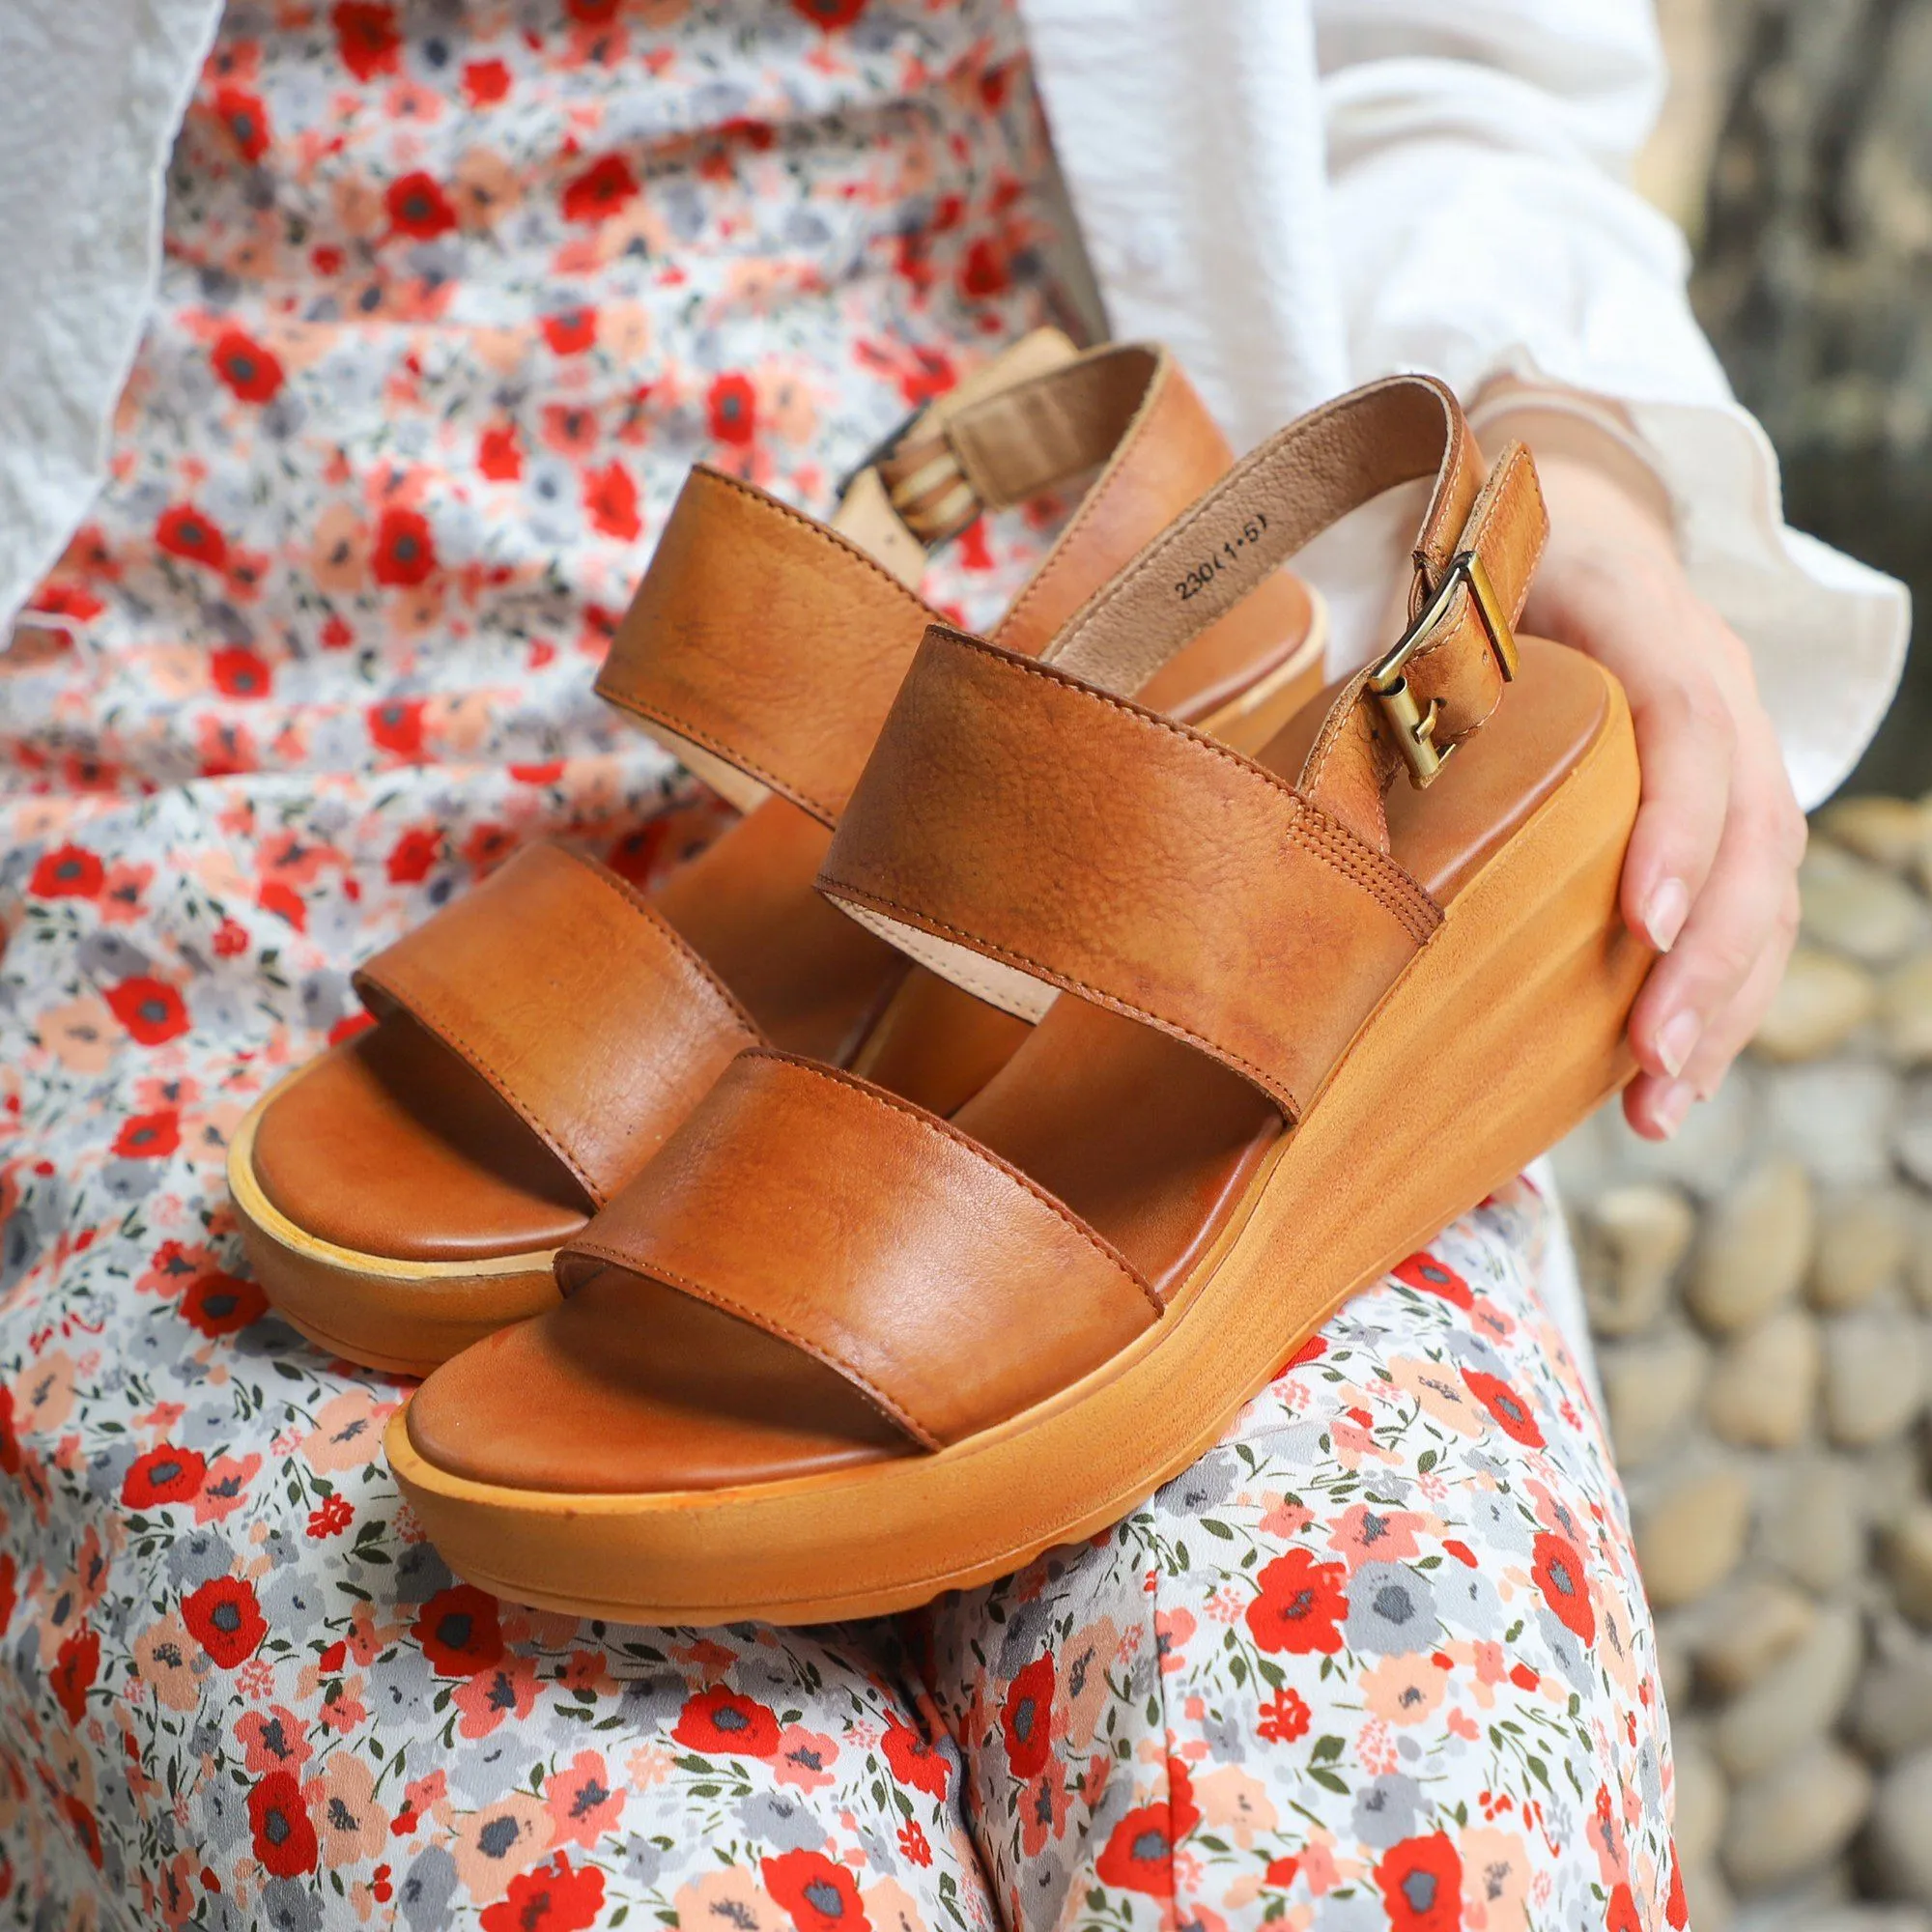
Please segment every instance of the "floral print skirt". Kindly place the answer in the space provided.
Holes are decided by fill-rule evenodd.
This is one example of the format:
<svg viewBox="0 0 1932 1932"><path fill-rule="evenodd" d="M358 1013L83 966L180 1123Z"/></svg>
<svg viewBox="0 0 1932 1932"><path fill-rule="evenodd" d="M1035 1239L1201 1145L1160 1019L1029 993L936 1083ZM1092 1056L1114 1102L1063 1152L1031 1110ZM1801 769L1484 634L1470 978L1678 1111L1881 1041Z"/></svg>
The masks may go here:
<svg viewBox="0 0 1932 1932"><path fill-rule="evenodd" d="M822 511L842 469L934 389L1054 310L1046 152L1013 0L232 0L174 156L160 295L118 415L107 489L0 658L0 1921L36 1927L478 1927L498 1932L668 1923L721 1932L876 1932L979 1926L1681 1927L1668 1838L1670 1759L1622 1504L1594 1413L1533 1289L1542 1204L1522 1186L1489 1204L1337 1316L1201 1463L1113 1532L913 1618L811 1632L634 1630L526 1611L456 1582L400 1504L378 1449L402 1387L322 1356L270 1316L243 1267L221 1179L226 1137L267 1085L360 1020L347 971L533 837L564 836L647 881L716 830L723 812L589 698L590 676L689 462L703 457ZM996 613L1042 545L1020 516L970 531L926 588L969 622Z"/></svg>

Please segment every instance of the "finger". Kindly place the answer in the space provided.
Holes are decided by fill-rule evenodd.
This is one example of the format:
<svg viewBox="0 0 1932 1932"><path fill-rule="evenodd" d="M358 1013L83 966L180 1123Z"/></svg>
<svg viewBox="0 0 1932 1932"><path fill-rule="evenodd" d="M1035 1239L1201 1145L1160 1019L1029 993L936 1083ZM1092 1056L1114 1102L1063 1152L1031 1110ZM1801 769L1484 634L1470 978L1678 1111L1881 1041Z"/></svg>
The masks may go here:
<svg viewBox="0 0 1932 1932"><path fill-rule="evenodd" d="M1740 771L1718 857L1676 948L1656 963L1633 1010L1629 1037L1642 1068L1671 1081L1683 1075L1706 1030L1741 990L1765 950L1788 943L1795 929L1795 895L1790 886L1804 843L1804 825L1771 744L1760 745L1754 732L1747 741L1747 764Z"/></svg>
<svg viewBox="0 0 1932 1932"><path fill-rule="evenodd" d="M1627 681L1641 774L1640 801L1626 858L1619 899L1626 923L1661 952L1668 952L1686 925L1692 906L1706 886L1722 842L1733 782L1734 719L1713 678L1673 665L1661 673L1647 661L1634 686Z"/></svg>
<svg viewBox="0 0 1932 1932"><path fill-rule="evenodd" d="M1773 1000L1790 956L1790 943L1775 943L1763 952L1735 998L1713 1021L1678 1079L1642 1072L1624 1091L1624 1112L1631 1126L1644 1138L1667 1140L1682 1124L1694 1101L1710 1098L1738 1054L1755 1033Z"/></svg>

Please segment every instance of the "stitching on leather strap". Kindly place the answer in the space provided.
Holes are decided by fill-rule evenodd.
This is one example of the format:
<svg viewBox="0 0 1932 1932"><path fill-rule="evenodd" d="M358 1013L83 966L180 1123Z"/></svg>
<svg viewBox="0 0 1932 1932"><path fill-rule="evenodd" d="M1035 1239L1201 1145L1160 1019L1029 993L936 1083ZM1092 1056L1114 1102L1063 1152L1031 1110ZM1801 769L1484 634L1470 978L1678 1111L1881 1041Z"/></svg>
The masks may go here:
<svg viewBox="0 0 1932 1932"><path fill-rule="evenodd" d="M1133 1284L1156 1315L1164 1313L1164 1304L1155 1291L1116 1249L1063 1203L1020 1170L940 1117L905 1099L841 1070L779 1049L748 1049L744 1057L769 1059L843 1087L888 1109L904 1114L922 1126L935 1131L958 1145L979 1161L996 1168L1045 1206Z"/></svg>
<svg viewBox="0 0 1932 1932"><path fill-rule="evenodd" d="M837 825L838 812L814 798L795 782L755 762L704 728L626 694L607 687L600 678L594 689L605 700L634 716L662 724L765 783L770 788L790 799L829 825Z"/></svg>
<svg viewBox="0 0 1932 1932"><path fill-rule="evenodd" d="M1174 365L1165 349L1155 351L1155 361L1147 386L1112 457L1087 491L1075 512L1045 557L1030 577L1021 593L993 629L996 637L1015 625L1040 593L1051 572L1064 563L1069 547L1098 514L1101 499L1145 437L1158 400L1169 391Z"/></svg>
<svg viewBox="0 0 1932 1932"><path fill-rule="evenodd" d="M451 1026L444 1015L433 1023L416 1009L416 1003L400 995L374 968L373 960L358 973L395 1001L400 1010L414 1024L424 1027L484 1076L493 1089L581 1183L592 1202L601 1208L606 1199L605 1191L521 1097L503 1074L475 1046L466 1033Z"/></svg>
<svg viewBox="0 0 1932 1932"><path fill-rule="evenodd" d="M1281 1103L1291 1122L1298 1121L1303 1110L1293 1091L1281 1080L1233 1048L1225 1047L1190 1028L1037 959L886 895L829 874L821 875L832 894L934 935L946 935L990 957L1027 972L1030 976L1169 1034L1236 1070Z"/></svg>
<svg viewBox="0 0 1932 1932"><path fill-rule="evenodd" d="M848 1380L893 1422L925 1449L936 1452L945 1446L943 1438L926 1427L855 1366L772 1317L672 1269L639 1264L602 1241L581 1240L570 1243L563 1253L601 1261L633 1276L659 1281L782 1339Z"/></svg>
<svg viewBox="0 0 1932 1932"><path fill-rule="evenodd" d="M834 529L756 487L705 464L695 465L692 473L711 484L722 485L750 499L758 509L777 512L783 518L798 525L836 551L860 564L890 587L897 599L938 622L940 614L864 550Z"/></svg>
<svg viewBox="0 0 1932 1932"><path fill-rule="evenodd" d="M676 952L697 974L757 1042L764 1044L762 1029L718 974L639 889L602 863L560 844L554 849L584 867L601 883L619 895L630 907L641 915L662 939L668 940Z"/></svg>
<svg viewBox="0 0 1932 1932"><path fill-rule="evenodd" d="M1291 802L1297 813L1287 829L1288 837L1372 898L1421 944L1441 921L1441 912L1421 886L1399 866L1365 843L1279 777L1203 733L1065 673L963 633L948 629L948 639L976 651L996 667L1024 677L1037 677L1117 711L1135 724L1172 735L1224 762L1250 783L1258 782ZM1311 817L1318 822L1315 830L1303 825Z"/></svg>

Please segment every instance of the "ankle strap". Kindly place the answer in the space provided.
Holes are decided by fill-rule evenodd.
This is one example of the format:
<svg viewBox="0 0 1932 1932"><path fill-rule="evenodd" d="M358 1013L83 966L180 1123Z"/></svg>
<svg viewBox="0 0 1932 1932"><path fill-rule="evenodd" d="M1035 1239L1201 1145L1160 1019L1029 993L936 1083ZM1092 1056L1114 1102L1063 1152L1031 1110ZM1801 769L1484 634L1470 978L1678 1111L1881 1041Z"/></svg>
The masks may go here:
<svg viewBox="0 0 1932 1932"><path fill-rule="evenodd" d="M637 718L688 766L745 810L776 791L829 826L836 823L926 626L938 616L854 541L738 481L702 467L693 469L596 684L600 696ZM1098 470L1085 501L1001 628L1002 640L1020 645L1050 636L1069 607L1226 467L1226 448L1166 352L1133 345L1094 351L961 406L944 417L944 434L976 502L996 502Z"/></svg>

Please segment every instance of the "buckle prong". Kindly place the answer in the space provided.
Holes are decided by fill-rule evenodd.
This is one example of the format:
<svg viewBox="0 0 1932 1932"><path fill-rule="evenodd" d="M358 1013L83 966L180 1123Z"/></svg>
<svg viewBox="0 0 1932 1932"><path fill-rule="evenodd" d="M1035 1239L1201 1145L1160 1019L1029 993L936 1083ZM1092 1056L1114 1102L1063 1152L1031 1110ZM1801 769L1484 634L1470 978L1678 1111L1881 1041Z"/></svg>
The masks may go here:
<svg viewBox="0 0 1932 1932"><path fill-rule="evenodd" d="M1438 747L1435 741L1442 701L1432 697L1425 711L1405 676L1409 662L1432 642L1446 621L1458 589L1465 585L1504 683L1514 680L1519 663L1518 647L1508 616L1479 554L1468 549L1456 554L1433 596L1396 646L1371 668L1366 687L1378 702L1392 737L1408 769L1411 783L1420 790L1429 787L1456 747L1454 742Z"/></svg>

